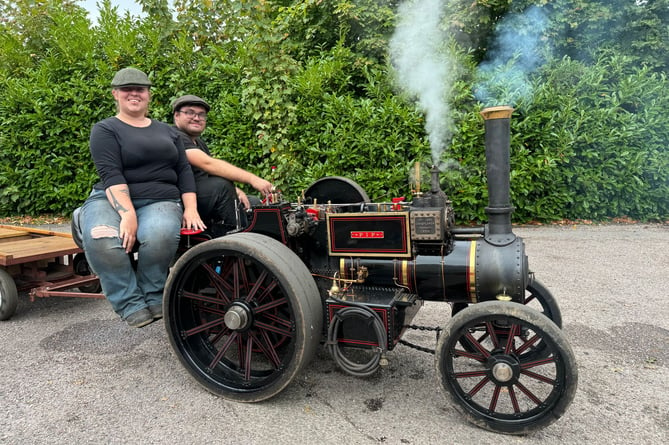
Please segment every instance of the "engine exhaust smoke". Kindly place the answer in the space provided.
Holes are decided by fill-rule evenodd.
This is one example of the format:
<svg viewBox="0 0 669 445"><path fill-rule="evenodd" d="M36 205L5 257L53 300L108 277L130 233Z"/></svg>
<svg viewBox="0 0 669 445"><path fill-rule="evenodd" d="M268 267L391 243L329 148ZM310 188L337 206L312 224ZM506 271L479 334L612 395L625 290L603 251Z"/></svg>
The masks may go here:
<svg viewBox="0 0 669 445"><path fill-rule="evenodd" d="M444 10L443 0L408 0L399 5L397 17L398 23L389 45L391 60L395 69L396 81L400 89L416 100L419 108L425 114L425 128L431 148L432 164L440 166L442 154L451 140L453 124L448 98L451 93L456 65L449 59L446 34L440 25Z"/></svg>

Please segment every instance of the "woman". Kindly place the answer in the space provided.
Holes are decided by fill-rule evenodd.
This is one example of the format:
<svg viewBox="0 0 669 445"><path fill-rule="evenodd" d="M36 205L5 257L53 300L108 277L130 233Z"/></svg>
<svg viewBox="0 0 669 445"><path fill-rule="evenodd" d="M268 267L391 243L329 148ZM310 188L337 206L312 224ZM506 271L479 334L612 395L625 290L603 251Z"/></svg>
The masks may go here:
<svg viewBox="0 0 669 445"><path fill-rule="evenodd" d="M170 264L178 247L180 227L201 229L205 228L196 208L195 181L178 134L170 125L148 118L151 83L145 73L135 68L126 68L117 72L112 81L112 93L117 106L117 115L94 124L90 137L90 150L100 179L82 207L81 213L83 244L87 260L93 272L99 277L103 292L115 311L132 327L142 327L162 317L162 295ZM137 246L137 263L135 269L128 254Z"/></svg>

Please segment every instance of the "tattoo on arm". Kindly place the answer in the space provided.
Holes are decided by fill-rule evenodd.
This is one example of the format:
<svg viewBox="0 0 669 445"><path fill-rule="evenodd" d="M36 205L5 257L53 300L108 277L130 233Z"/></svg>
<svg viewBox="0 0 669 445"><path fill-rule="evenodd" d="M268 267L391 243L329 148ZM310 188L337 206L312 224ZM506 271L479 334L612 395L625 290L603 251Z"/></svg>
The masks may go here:
<svg viewBox="0 0 669 445"><path fill-rule="evenodd" d="M113 192L110 189L110 193L111 201L113 207L117 212L122 213L128 212L128 209L123 206L117 199ZM129 191L127 188L123 189L118 190L119 193L121 193L125 194L129 196Z"/></svg>

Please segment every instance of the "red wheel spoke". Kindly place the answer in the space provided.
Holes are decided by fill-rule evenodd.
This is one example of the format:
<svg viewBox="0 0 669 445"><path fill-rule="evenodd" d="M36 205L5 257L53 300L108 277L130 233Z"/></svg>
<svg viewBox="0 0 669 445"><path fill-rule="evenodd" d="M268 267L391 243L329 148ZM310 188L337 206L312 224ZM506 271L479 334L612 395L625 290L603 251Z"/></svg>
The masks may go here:
<svg viewBox="0 0 669 445"><path fill-rule="evenodd" d="M514 388L512 386L508 387L509 395L515 414L516 413L520 413L520 408L515 392Z"/></svg>
<svg viewBox="0 0 669 445"><path fill-rule="evenodd" d="M520 382L516 382L516 386L529 398L538 406L543 402L536 396L527 388L522 384Z"/></svg>
<svg viewBox="0 0 669 445"><path fill-rule="evenodd" d="M234 294L235 290L223 277L216 273L216 272L212 266L208 264L204 264L203 267L210 277L211 283L216 290L217 296L220 296L220 299L226 304L230 303L231 298L228 293Z"/></svg>
<svg viewBox="0 0 669 445"><path fill-rule="evenodd" d="M266 331L261 331L262 339L257 338L256 334L250 334L254 336L255 342L260 348L263 353L272 363L277 370L280 365L281 361L275 349L272 345L272 343Z"/></svg>
<svg viewBox="0 0 669 445"><path fill-rule="evenodd" d="M522 363L521 365L521 369L524 370L539 366L545 365L548 364L555 363L555 358L553 357L549 357L541 359L530 362Z"/></svg>
<svg viewBox="0 0 669 445"><path fill-rule="evenodd" d="M516 350L516 353L520 355L524 352L529 348L534 345L542 339L539 336L535 334L535 335L526 341L525 341L521 347Z"/></svg>
<svg viewBox="0 0 669 445"><path fill-rule="evenodd" d="M215 297L211 297L200 294L187 291L183 291L182 296L189 299L218 305L227 303L227 299L223 299Z"/></svg>
<svg viewBox="0 0 669 445"><path fill-rule="evenodd" d="M210 343L215 344L219 342L222 337L232 332L227 327L223 327L223 329L210 338Z"/></svg>
<svg viewBox="0 0 669 445"><path fill-rule="evenodd" d="M288 304L288 299L284 297L285 298L279 298L266 304L259 306L255 308L254 313L259 314L260 314L274 308L281 306L285 304Z"/></svg>
<svg viewBox="0 0 669 445"><path fill-rule="evenodd" d="M470 358L477 361L481 362L485 362L485 357L481 354L455 349L457 350L453 350L453 355L456 357L463 357Z"/></svg>
<svg viewBox="0 0 669 445"><path fill-rule="evenodd" d="M458 372L454 374L454 377L458 379L461 378L482 377L487 375L487 373L484 369L479 371L472 371Z"/></svg>
<svg viewBox="0 0 669 445"><path fill-rule="evenodd" d="M489 335L489 332L486 331L482 333L476 340L477 343L481 343L487 339Z"/></svg>
<svg viewBox="0 0 669 445"><path fill-rule="evenodd" d="M489 410L493 412L495 411L497 403L498 402L501 388L498 384L494 390L490 402L489 406Z"/></svg>
<svg viewBox="0 0 669 445"><path fill-rule="evenodd" d="M472 397L480 391L490 380L488 377L485 377L475 386L468 392L468 396Z"/></svg>
<svg viewBox="0 0 669 445"><path fill-rule="evenodd" d="M288 337L292 337L292 335L291 330L282 328L277 326L271 325L267 323L259 321L256 321L255 326L258 328L281 335Z"/></svg>
<svg viewBox="0 0 669 445"><path fill-rule="evenodd" d="M289 329L292 327L292 323L290 320L284 319L273 314L263 314L263 318L266 319L273 324L278 324L283 326Z"/></svg>
<svg viewBox="0 0 669 445"><path fill-rule="evenodd" d="M221 318L207 322L195 327L188 330L184 332L184 336L187 337L206 331L214 327L224 325L224 320L221 316Z"/></svg>
<svg viewBox="0 0 669 445"><path fill-rule="evenodd" d="M243 334L239 334L236 339L237 351L238 356L237 363L237 370L241 373L244 368L244 363L246 362L245 355L245 351L243 343L244 339L242 335ZM245 380L248 381L248 379Z"/></svg>
<svg viewBox="0 0 669 445"><path fill-rule="evenodd" d="M209 366L210 369L214 369L218 363L227 352L229 348L235 341L239 335L238 333L232 332L230 336L227 340L221 347L210 363Z"/></svg>
<svg viewBox="0 0 669 445"><path fill-rule="evenodd" d="M246 300L247 302L252 300L255 296L259 289L260 289L263 282L268 275L267 271L263 270L259 277L256 280L256 281L251 289L248 293Z"/></svg>
<svg viewBox="0 0 669 445"><path fill-rule="evenodd" d="M471 333L467 332L465 335L466 338L485 358L489 357L490 355L489 351L484 348L480 343L479 340L475 339L473 335Z"/></svg>
<svg viewBox="0 0 669 445"><path fill-rule="evenodd" d="M490 334L491 340L493 343L493 349L495 349L499 347L499 338L498 338L493 325L491 322L486 322L486 332Z"/></svg>
<svg viewBox="0 0 669 445"><path fill-rule="evenodd" d="M522 370L521 372L522 374L540 381L550 384L554 386L556 383L555 379L553 379L549 377L526 370Z"/></svg>
<svg viewBox="0 0 669 445"><path fill-rule="evenodd" d="M241 282L243 281L242 274L241 270L243 265L240 259L236 258L233 264L232 271L232 275L233 283L232 283L234 291L234 299L236 300L240 298Z"/></svg>
<svg viewBox="0 0 669 445"><path fill-rule="evenodd" d="M513 324L515 325L512 325L509 331L509 335L507 339L507 343L504 350L505 354L508 354L514 351L515 336L519 333L519 327L517 324Z"/></svg>
<svg viewBox="0 0 669 445"><path fill-rule="evenodd" d="M247 271L246 264L245 260L242 258L237 258L236 262L237 262L239 269L239 276L240 282L243 287L241 288L247 291L248 291L250 282Z"/></svg>
<svg viewBox="0 0 669 445"><path fill-rule="evenodd" d="M223 318L226 312L219 303L215 306L209 305L196 304L194 308L202 314L210 314L218 318Z"/></svg>
<svg viewBox="0 0 669 445"><path fill-rule="evenodd" d="M272 293L279 283L275 280L273 280L263 291L257 298L256 301L259 303L264 302L267 297L272 295Z"/></svg>
<svg viewBox="0 0 669 445"><path fill-rule="evenodd" d="M253 337L248 335L246 342L245 360L244 364L245 374L245 380L249 382L251 375L251 362L253 350Z"/></svg>

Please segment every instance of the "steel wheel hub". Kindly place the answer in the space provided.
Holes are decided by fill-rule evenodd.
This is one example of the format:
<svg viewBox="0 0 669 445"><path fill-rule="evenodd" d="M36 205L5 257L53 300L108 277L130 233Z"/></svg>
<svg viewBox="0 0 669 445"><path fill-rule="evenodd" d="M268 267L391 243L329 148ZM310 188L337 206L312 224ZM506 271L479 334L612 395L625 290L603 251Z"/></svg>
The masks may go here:
<svg viewBox="0 0 669 445"><path fill-rule="evenodd" d="M513 371L510 365L503 363L496 363L492 369L492 373L496 380L503 382L508 382L513 376Z"/></svg>
<svg viewBox="0 0 669 445"><path fill-rule="evenodd" d="M250 309L239 303L234 303L227 311L224 317L224 322L226 327L232 330L242 330L250 327L251 315Z"/></svg>
<svg viewBox="0 0 669 445"><path fill-rule="evenodd" d="M504 354L490 357L488 364L489 375L498 385L506 385L513 384L517 379L520 374L520 367L518 361L512 356Z"/></svg>

